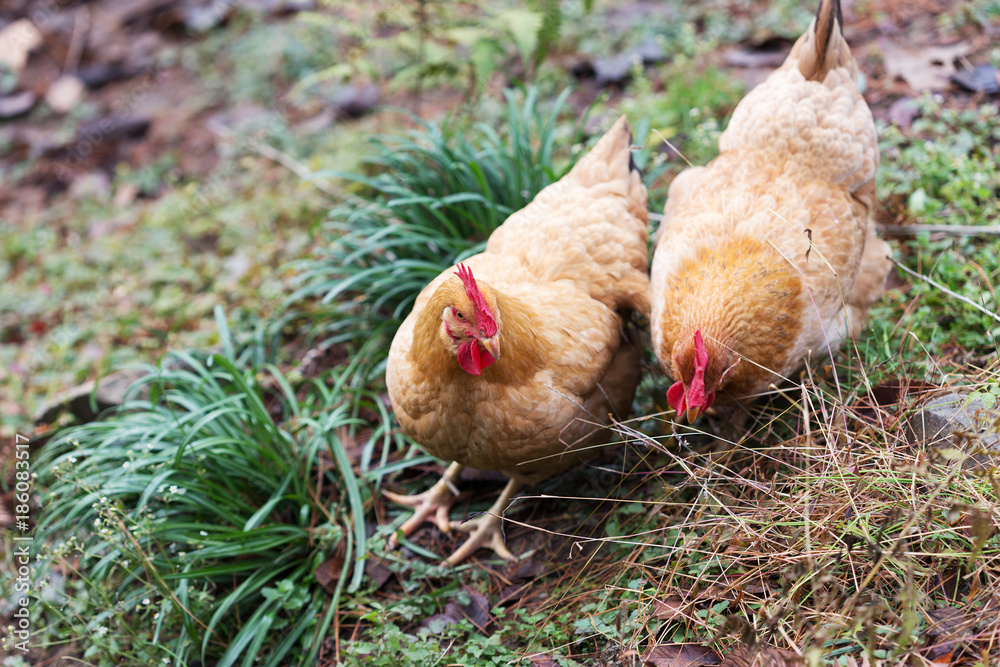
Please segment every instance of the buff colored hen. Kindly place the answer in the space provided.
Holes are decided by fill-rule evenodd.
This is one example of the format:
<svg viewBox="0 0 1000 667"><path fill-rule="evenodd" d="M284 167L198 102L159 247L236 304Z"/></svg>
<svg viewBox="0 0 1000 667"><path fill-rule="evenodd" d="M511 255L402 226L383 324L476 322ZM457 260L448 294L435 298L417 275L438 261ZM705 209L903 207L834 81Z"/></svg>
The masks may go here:
<svg viewBox="0 0 1000 667"><path fill-rule="evenodd" d="M656 356L675 382L668 392L669 405L692 421L718 398L727 402L749 400L790 375L811 356L828 357L848 334L858 336L872 304L881 296L890 265L888 244L876 237L869 213L875 201L875 174L880 159L873 117L857 87L858 67L842 34L839 1L822 0L817 16L781 66L741 101L719 143L720 155L707 166L688 169L672 182L652 264L652 335Z"/></svg>
<svg viewBox="0 0 1000 667"><path fill-rule="evenodd" d="M649 312L646 191L630 157L631 131L624 116L565 177L541 191L532 202L493 232L484 252L444 272L423 289L391 344L386 374L389 397L402 430L433 456L454 462L433 489L412 498L387 493L388 498L417 508L400 530L406 536L431 517L443 532L455 527L473 533L447 561L458 564L481 546L490 546L504 558L513 558L503 543L499 518L521 484L534 482L577 463L593 451L584 448L607 441L607 416L628 413L640 375L639 352L623 333L629 311ZM459 474L465 465L502 472L511 479L495 505L481 517L458 525L447 520Z"/></svg>

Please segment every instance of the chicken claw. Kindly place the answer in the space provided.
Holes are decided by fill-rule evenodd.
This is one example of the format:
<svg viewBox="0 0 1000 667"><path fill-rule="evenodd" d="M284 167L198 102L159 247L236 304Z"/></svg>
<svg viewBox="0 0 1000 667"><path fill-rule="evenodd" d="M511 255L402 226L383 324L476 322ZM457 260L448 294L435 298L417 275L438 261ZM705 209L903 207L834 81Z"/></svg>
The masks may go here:
<svg viewBox="0 0 1000 667"><path fill-rule="evenodd" d="M389 539L389 549L398 546L397 534L401 531L404 537L408 537L426 521L432 521L442 532L449 533L451 526L448 513L456 498L455 484L464 466L453 462L447 469L440 480L432 487L423 493L410 496L383 491L383 495L394 503L415 508L415 513L405 522L398 529Z"/></svg>
<svg viewBox="0 0 1000 667"><path fill-rule="evenodd" d="M445 562L453 566L463 561L481 547L489 548L506 561L514 561L518 559L505 547L502 526L502 515L506 510L520 486L520 482L514 479L510 479L497 500L487 511L473 519L462 522L452 522L450 527L460 531L471 533L467 541L458 548Z"/></svg>

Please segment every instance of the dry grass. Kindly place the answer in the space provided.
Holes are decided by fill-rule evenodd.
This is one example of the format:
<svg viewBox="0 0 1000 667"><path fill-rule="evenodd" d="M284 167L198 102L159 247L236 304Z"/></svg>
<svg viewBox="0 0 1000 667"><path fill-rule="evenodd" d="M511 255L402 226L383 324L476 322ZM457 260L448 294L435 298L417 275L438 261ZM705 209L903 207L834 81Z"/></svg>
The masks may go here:
<svg viewBox="0 0 1000 667"><path fill-rule="evenodd" d="M907 378L840 401L837 386L809 381L783 392L754 417L725 415L690 428L659 417L666 434L650 438L648 424L621 423L618 432L638 449L649 448L668 459L653 474L662 489L645 495L644 509L615 536L597 539L620 544L614 567L601 568L603 583L590 572L591 592L604 599L603 611L619 603L617 643L645 654L653 645L683 641L709 644L724 651L738 640L789 648L814 664L853 660L897 664L996 664L1000 656L1000 513L1000 484L990 471L964 469L965 455L957 445L931 447L911 441L906 422L926 385ZM554 610L579 606L573 600L556 598L546 604ZM981 371L976 383L996 382L996 375ZM707 438L708 431L724 434L718 438ZM630 624L626 612L638 609ZM581 544L595 538L579 535Z"/></svg>

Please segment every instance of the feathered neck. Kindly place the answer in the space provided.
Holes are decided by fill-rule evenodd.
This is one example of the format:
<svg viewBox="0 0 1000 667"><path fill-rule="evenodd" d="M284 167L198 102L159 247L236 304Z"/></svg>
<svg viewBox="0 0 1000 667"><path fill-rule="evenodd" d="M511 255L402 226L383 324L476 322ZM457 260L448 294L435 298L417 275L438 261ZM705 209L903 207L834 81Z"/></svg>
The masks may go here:
<svg viewBox="0 0 1000 667"><path fill-rule="evenodd" d="M410 352L410 359L423 374L440 380L473 385L477 383L518 385L526 383L547 363L551 355L549 342L537 334L538 313L522 300L504 295L480 280L479 284L484 292L488 290L494 302L499 322L498 333L501 355L493 364L483 369L480 375L470 375L460 367L455 350L448 345L443 330L442 312L449 307L462 307L467 296L449 280L438 287L419 315L414 331L414 342Z"/></svg>

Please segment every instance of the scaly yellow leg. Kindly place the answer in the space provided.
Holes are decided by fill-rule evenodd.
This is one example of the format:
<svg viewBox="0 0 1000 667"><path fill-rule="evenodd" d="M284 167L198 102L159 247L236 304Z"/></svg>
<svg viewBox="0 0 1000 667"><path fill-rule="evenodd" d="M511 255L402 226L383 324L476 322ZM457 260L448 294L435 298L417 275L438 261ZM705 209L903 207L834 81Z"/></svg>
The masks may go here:
<svg viewBox="0 0 1000 667"><path fill-rule="evenodd" d="M498 556L511 562L518 559L505 547L502 529L502 516L516 493L520 487L520 482L514 479L510 479L497 500L486 512L475 518L465 522L452 522L451 527L461 531L471 533L467 541L458 548L450 557L446 559L446 563L453 566L463 561L481 547L491 548Z"/></svg>
<svg viewBox="0 0 1000 667"><path fill-rule="evenodd" d="M407 537L426 521L433 521L442 532L449 533L451 526L448 513L457 496L456 482L464 466L454 461L447 469L441 479L429 490L420 494L409 496L383 491L384 496L395 503L415 508L415 513L389 538L389 547L393 548L398 545L397 533L402 530L403 537Z"/></svg>

